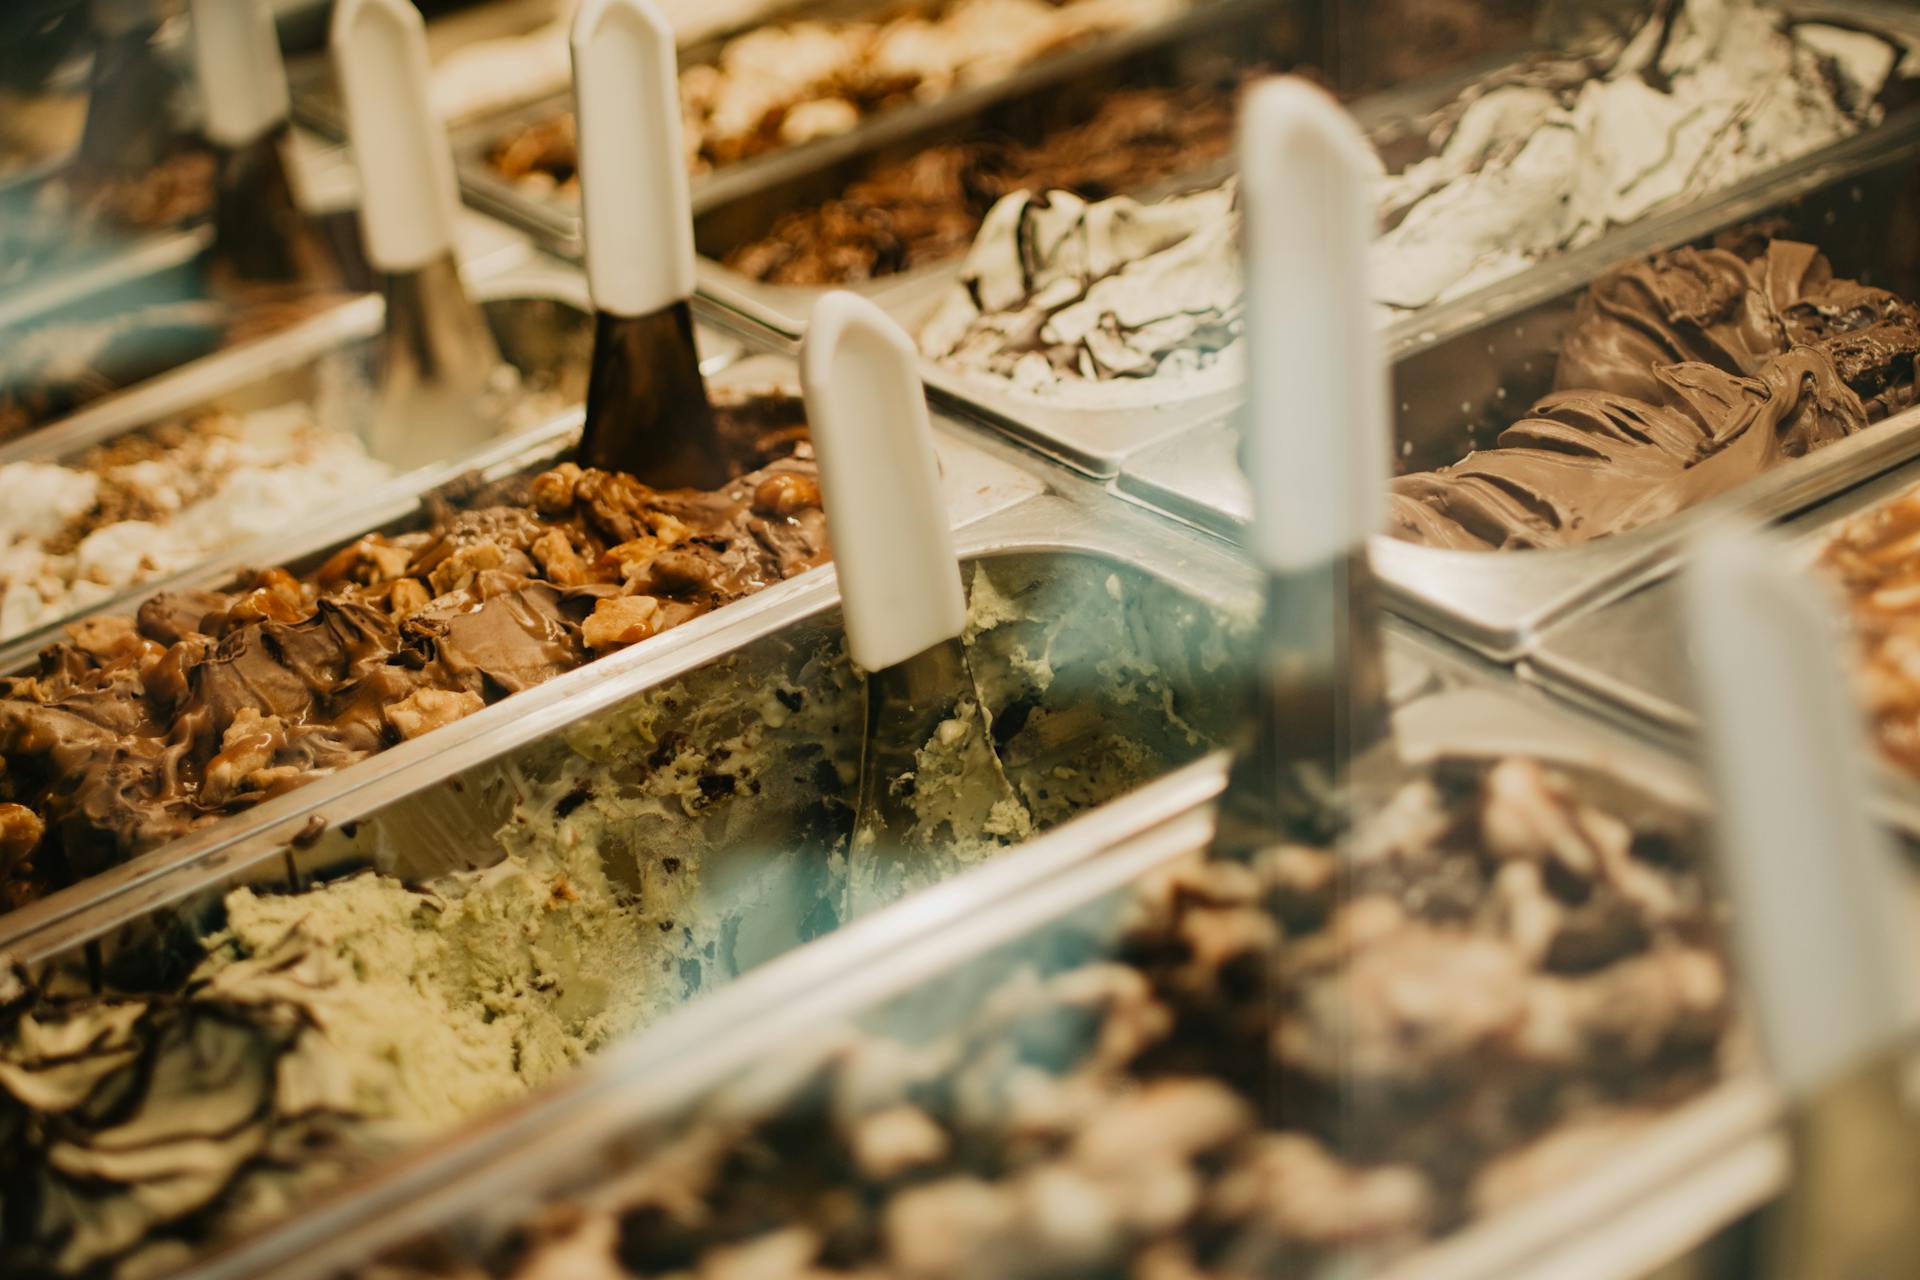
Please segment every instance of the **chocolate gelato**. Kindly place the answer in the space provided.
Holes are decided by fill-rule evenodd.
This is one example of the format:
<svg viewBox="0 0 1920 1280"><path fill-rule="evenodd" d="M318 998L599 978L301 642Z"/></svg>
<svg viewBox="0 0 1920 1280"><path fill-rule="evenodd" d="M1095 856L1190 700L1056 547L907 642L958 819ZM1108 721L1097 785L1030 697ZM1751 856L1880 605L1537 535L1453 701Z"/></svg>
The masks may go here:
<svg viewBox="0 0 1920 1280"><path fill-rule="evenodd" d="M440 1242L415 1242L388 1274L555 1276L1215 1276L1355 1274L1571 1178L1629 1146L1669 1108L1716 1080L1730 1025L1730 992L1690 820L1648 816L1637 826L1580 797L1579 785L1529 759L1441 762L1330 847L1274 846L1245 861L1187 859L1140 886L1111 929L1082 913L979 968L1012 975L987 988L985 971L964 970L879 1012L864 1030L830 1029L771 1056L679 1121L647 1131L638 1166L525 1224L486 1223L497 1246L479 1260L445 1237L461 1261L442 1270L425 1263ZM935 1034L882 1035L890 1024L922 1028L933 1009L955 1020Z"/></svg>
<svg viewBox="0 0 1920 1280"><path fill-rule="evenodd" d="M1920 352L1920 307L1883 290L1836 278L1827 259L1811 245L1774 239L1748 257L1726 249L1681 249L1616 269L1602 276L1582 300L1556 369L1555 390L1500 435L1497 444L1435 471L1404 476L1392 482L1392 530L1406 540L1455 549L1561 548L1640 528L1753 479L1771 467L1861 431L1914 401L1914 356Z"/></svg>
<svg viewBox="0 0 1920 1280"><path fill-rule="evenodd" d="M1199 85L1113 89L1104 94L1085 121L1055 130L1035 143L983 140L935 145L905 159L878 163L831 201L783 215L762 238L737 246L725 256L727 265L755 279L777 284L825 286L888 276L965 254L989 207L1011 191L1061 189L1093 201L1176 177L1223 156L1233 135L1235 80L1226 79Z"/></svg>
<svg viewBox="0 0 1920 1280"><path fill-rule="evenodd" d="M827 560L815 470L798 401L770 396L719 413L740 477L718 492L656 491L627 476L564 465L437 501L428 527L394 536L370 533L302 576L274 568L229 591L163 592L130 617L92 617L70 627L71 641L44 650L37 673L0 681L0 819L46 828L33 844L8 846L6 895L14 903L99 870L384 749Z"/></svg>

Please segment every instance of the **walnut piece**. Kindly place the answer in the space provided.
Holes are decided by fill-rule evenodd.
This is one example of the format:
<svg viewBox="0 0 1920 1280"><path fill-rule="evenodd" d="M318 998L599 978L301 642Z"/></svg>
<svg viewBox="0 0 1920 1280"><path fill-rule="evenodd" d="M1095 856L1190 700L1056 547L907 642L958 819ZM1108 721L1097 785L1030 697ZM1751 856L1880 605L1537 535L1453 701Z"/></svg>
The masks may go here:
<svg viewBox="0 0 1920 1280"><path fill-rule="evenodd" d="M0 873L10 873L30 857L44 834L44 822L34 811L16 803L0 804Z"/></svg>
<svg viewBox="0 0 1920 1280"><path fill-rule="evenodd" d="M536 477L532 483L530 496L534 507L541 515L556 516L568 512L574 504L576 483L583 473L580 467L573 463L564 463Z"/></svg>
<svg viewBox="0 0 1920 1280"><path fill-rule="evenodd" d="M436 689L420 689L402 700L386 707L383 713L388 723L403 740L410 740L432 730L454 722L482 709L486 705L480 696L472 692Z"/></svg>
<svg viewBox="0 0 1920 1280"><path fill-rule="evenodd" d="M755 513L765 516L789 517L803 510L820 506L821 496L817 481L810 477L789 473L780 473L763 480L753 493L752 506Z"/></svg>
<svg viewBox="0 0 1920 1280"><path fill-rule="evenodd" d="M583 623L583 634L588 647L597 650L616 648L646 639L656 633L659 602L651 596L635 595L599 600L592 615Z"/></svg>
<svg viewBox="0 0 1920 1280"><path fill-rule="evenodd" d="M529 547L530 554L539 565L549 581L559 586L574 586L588 581L588 568L564 533L558 529L549 529Z"/></svg>

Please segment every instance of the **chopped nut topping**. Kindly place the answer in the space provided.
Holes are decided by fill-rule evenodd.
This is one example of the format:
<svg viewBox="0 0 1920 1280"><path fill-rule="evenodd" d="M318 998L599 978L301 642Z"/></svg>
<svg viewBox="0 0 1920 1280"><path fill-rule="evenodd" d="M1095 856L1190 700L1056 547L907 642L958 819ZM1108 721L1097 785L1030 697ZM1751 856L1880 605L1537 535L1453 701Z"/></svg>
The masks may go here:
<svg viewBox="0 0 1920 1280"><path fill-rule="evenodd" d="M435 598L469 587L477 574L484 570L497 568L505 562L505 555L500 546L491 540L487 540L460 547L434 568L429 575L429 583Z"/></svg>
<svg viewBox="0 0 1920 1280"><path fill-rule="evenodd" d="M389 609L397 618L410 615L429 603L431 597L427 587L415 578L403 577L394 581L389 594Z"/></svg>
<svg viewBox="0 0 1920 1280"><path fill-rule="evenodd" d="M573 507L576 484L583 472L579 466L570 462L561 464L535 478L531 487L531 498L534 506L542 515L555 516L566 513Z"/></svg>
<svg viewBox="0 0 1920 1280"><path fill-rule="evenodd" d="M754 492L752 506L757 514L782 517L791 516L803 510L820 506L821 496L817 482L810 477L787 473L781 473L768 478L759 485Z"/></svg>
<svg viewBox="0 0 1920 1280"><path fill-rule="evenodd" d="M435 689L421 689L384 709L384 716L388 723L403 740L409 740L429 731L454 722L484 708L485 702L480 696L472 692Z"/></svg>
<svg viewBox="0 0 1920 1280"><path fill-rule="evenodd" d="M531 545L530 553L551 581L560 586L580 585L588 580L588 568L567 537L559 529L550 529Z"/></svg>
<svg viewBox="0 0 1920 1280"><path fill-rule="evenodd" d="M589 647L598 650L610 649L638 642L655 633L659 602L650 596L626 596L601 600L583 626L584 638Z"/></svg>
<svg viewBox="0 0 1920 1280"><path fill-rule="evenodd" d="M45 831L43 820L30 809L18 804L0 804L0 870L12 871L32 855Z"/></svg>

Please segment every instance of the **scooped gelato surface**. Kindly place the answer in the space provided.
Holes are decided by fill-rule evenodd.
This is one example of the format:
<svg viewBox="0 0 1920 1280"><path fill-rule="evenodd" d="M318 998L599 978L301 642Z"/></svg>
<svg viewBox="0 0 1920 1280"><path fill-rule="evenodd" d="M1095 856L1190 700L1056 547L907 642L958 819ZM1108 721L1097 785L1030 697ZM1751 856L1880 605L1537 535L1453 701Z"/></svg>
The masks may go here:
<svg viewBox="0 0 1920 1280"><path fill-rule="evenodd" d="M6 895L12 902L78 879L453 720L821 563L829 557L814 465L798 400L776 395L722 408L717 415L740 477L715 492L654 490L629 476L565 465L485 486L454 485L431 501L425 527L398 535L368 534L301 576L274 568L229 591L162 591L130 617L92 617L70 627L70 641L44 650L37 673L0 681L0 818L44 833L34 842L8 844Z"/></svg>
<svg viewBox="0 0 1920 1280"><path fill-rule="evenodd" d="M1184 174L1223 155L1233 135L1232 78L1196 85L1110 89L1083 120L1057 129L1032 144L986 140L937 144L904 159L879 162L832 200L783 215L763 237L737 246L726 255L726 265L755 279L777 284L824 285L880 278L965 254L993 202L1012 192L1060 189L1094 201Z"/></svg>
<svg viewBox="0 0 1920 1280"><path fill-rule="evenodd" d="M648 1126L634 1166L523 1223L466 1224L389 1260L399 1276L723 1275L1068 1276L1356 1275L1630 1151L1667 1109L1717 1080L1729 1045L1730 979L1716 943L1697 822L1669 811L1623 815L1584 795L1585 782L1526 758L1439 761L1328 847L1270 846L1245 859L1188 859L1160 870L1115 906L1112 925L1085 911L845 1027L824 1029L770 1054L687 1112ZM443 1270L427 1263L442 1245L458 1258Z"/></svg>
<svg viewBox="0 0 1920 1280"><path fill-rule="evenodd" d="M1379 139L1395 160L1381 187L1382 229L1373 254L1373 286L1385 321L1491 285L1549 257L1596 242L1609 230L1701 198L1879 123L1906 45L1868 30L1787 20L1750 0L1674 0L1609 49L1584 57L1529 60L1477 84L1419 123L1415 161L1399 162L1400 140ZM1241 382L1239 212L1230 186L1144 206L1125 196L1088 203L1067 192L1011 193L989 212L964 265L919 335L925 354L1001 386L1075 406L1143 405L1231 386Z"/></svg>
<svg viewBox="0 0 1920 1280"><path fill-rule="evenodd" d="M400 802L314 848L318 864L378 865L309 887L261 883L228 890L219 906L156 920L90 980L78 957L31 974L0 969L0 1200L9 1215L0 1264L33 1272L147 1274L234 1234L285 1216L314 1194L384 1157L551 1080L664 1012L837 922L863 706L833 618L764 640L462 777L460 819L435 797ZM986 562L973 570L969 632L1001 753L1038 830L1215 745L1209 727L1229 720L1229 698L1208 694L1232 654L1221 619L1171 589L1130 573L1081 572L1071 559L1050 569ZM921 857L924 882L998 852L1015 838L965 825L965 797L930 788L913 802L932 839ZM1177 697L1195 721L1167 714Z"/></svg>
<svg viewBox="0 0 1920 1280"><path fill-rule="evenodd" d="M938 98L968 86L1000 78L1047 54L1104 34L1124 32L1168 17L1184 8L1184 0L950 0L925 12L910 12L885 20L803 19L761 26L725 42L712 60L683 66L679 81L689 171L699 174L767 152L846 132L871 115L902 104ZM572 114L562 114L513 132L492 149L489 162L495 171L530 193L577 199L577 148Z"/></svg>
<svg viewBox="0 0 1920 1280"><path fill-rule="evenodd" d="M1040 397L1066 397L1085 405L1141 403L1143 397L1226 389L1245 376L1239 347L1244 305L1239 255L1237 182L1145 205L1125 195L1090 202L1068 192L1015 193L990 210L954 284L918 334L921 351L955 368Z"/></svg>
<svg viewBox="0 0 1920 1280"><path fill-rule="evenodd" d="M1860 28L1792 20L1752 0L1669 0L1616 46L1592 58L1530 64L1477 86L1441 113L1427 136L1432 154L1387 178L1381 202L1386 229L1375 250L1375 289L1381 303L1410 311L1494 283L1544 258L1594 242L1609 230L1708 195L1862 131L1884 117L1883 97L1908 49L1902 41Z"/></svg>
<svg viewBox="0 0 1920 1280"><path fill-rule="evenodd" d="M1745 483L1779 464L1855 434L1914 402L1914 359L1920 352L1920 306L1882 290L1834 277L1829 261L1811 245L1776 238L1748 258L1727 249L1682 249L1623 266L1601 276L1582 300L1556 367L1555 390L1499 436L1497 444L1437 470L1404 476L1392 482L1391 521L1396 536L1434 546L1464 550L1563 547L1638 529Z"/></svg>

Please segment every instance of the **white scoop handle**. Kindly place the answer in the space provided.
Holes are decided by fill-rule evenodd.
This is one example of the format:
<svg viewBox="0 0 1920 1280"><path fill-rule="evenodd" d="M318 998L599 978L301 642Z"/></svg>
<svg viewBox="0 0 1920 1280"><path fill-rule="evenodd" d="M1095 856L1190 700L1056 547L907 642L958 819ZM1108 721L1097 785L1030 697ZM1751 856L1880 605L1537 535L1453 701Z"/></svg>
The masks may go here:
<svg viewBox="0 0 1920 1280"><path fill-rule="evenodd" d="M401 273L419 270L453 250L458 199L451 154L444 127L432 109L429 68L423 19L408 0L338 0L332 18L331 53L342 91L352 147L361 180L361 223L369 261L380 272Z"/></svg>
<svg viewBox="0 0 1920 1280"><path fill-rule="evenodd" d="M1242 109L1239 143L1247 290L1249 472L1254 494L1252 551L1264 568L1277 572L1309 568L1358 550L1383 522L1389 457L1386 366L1371 312L1369 249L1374 230L1377 161L1355 122L1325 93L1296 78L1275 78L1251 89Z"/></svg>
<svg viewBox="0 0 1920 1280"><path fill-rule="evenodd" d="M838 290L821 298L811 313L801 351L801 380L842 598L850 656L864 670L879 671L963 633L966 605L934 448L932 429L913 340L870 300Z"/></svg>
<svg viewBox="0 0 1920 1280"><path fill-rule="evenodd" d="M694 282L694 246L672 27L651 0L583 0L571 32L578 157L587 276L597 310L613 316L632 317L656 313L691 295Z"/></svg>
<svg viewBox="0 0 1920 1280"><path fill-rule="evenodd" d="M1787 568L1781 547L1755 533L1722 528L1699 538L1684 575L1684 601L1718 801L1718 844L1734 908L1735 937L1770 1061L1787 1095L1803 1099L1897 1035L1912 1008L1911 959L1895 908L1905 897L1894 873L1893 852L1873 820L1862 722L1837 660L1847 643L1832 622L1842 611L1812 581Z"/></svg>
<svg viewBox="0 0 1920 1280"><path fill-rule="evenodd" d="M191 0L192 54L205 112L204 135L218 146L237 150L284 124L289 115L288 86L273 15L265 0Z"/></svg>

